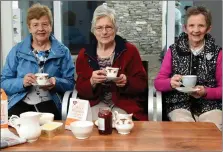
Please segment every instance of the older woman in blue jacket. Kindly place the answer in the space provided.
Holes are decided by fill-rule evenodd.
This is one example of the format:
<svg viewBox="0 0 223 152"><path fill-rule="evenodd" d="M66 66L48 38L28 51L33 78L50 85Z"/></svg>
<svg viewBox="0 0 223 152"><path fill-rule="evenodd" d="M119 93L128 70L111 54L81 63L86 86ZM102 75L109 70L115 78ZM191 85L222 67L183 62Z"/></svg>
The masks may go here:
<svg viewBox="0 0 223 152"><path fill-rule="evenodd" d="M51 34L53 21L52 18L52 14L50 10L47 6L39 4L35 4L28 10L27 19L27 25L29 29L30 35L21 42L12 48L7 57L6 62L3 68L1 78L1 86L5 91L9 97L8 100L9 116L13 114L19 115L21 113L28 111L49 112L54 114L56 119L61 119L61 107L62 97L65 91L73 89L74 85L74 66L69 49L61 43ZM45 86L41 86L35 85L36 81L35 73L49 73L49 84Z"/></svg>

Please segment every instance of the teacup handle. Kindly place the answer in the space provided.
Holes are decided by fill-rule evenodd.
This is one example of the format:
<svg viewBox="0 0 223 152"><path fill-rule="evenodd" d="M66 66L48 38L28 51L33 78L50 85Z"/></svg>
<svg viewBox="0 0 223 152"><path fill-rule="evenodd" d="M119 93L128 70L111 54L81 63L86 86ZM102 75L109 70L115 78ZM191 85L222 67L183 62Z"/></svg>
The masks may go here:
<svg viewBox="0 0 223 152"><path fill-rule="evenodd" d="M180 82L179 80L180 86L184 87L183 82L182 84L182 79Z"/></svg>
<svg viewBox="0 0 223 152"><path fill-rule="evenodd" d="M9 119L9 125L16 129L17 130L19 128L20 124L19 120L20 118L16 115L12 115Z"/></svg>

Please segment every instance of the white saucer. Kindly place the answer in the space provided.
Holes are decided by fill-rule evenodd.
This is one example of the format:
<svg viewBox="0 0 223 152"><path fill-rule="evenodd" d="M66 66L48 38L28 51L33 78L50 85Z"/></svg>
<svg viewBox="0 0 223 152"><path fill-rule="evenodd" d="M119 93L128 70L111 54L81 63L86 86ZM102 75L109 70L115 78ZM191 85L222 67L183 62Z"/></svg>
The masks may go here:
<svg viewBox="0 0 223 152"><path fill-rule="evenodd" d="M106 77L108 81L113 81L117 79L117 77L110 77L108 76Z"/></svg>
<svg viewBox="0 0 223 152"><path fill-rule="evenodd" d="M52 84L48 82L46 84L42 85L40 85L36 83L32 83L33 86L40 86L38 87L50 86Z"/></svg>
<svg viewBox="0 0 223 152"><path fill-rule="evenodd" d="M97 127L98 125L98 121L97 119L94 123Z"/></svg>
<svg viewBox="0 0 223 152"><path fill-rule="evenodd" d="M178 90L180 92L186 93L190 93L195 92L199 90L198 88L186 87L179 87L175 89Z"/></svg>
<svg viewBox="0 0 223 152"><path fill-rule="evenodd" d="M98 125L98 121L97 119L94 123L97 127ZM115 128L113 125L112 128Z"/></svg>

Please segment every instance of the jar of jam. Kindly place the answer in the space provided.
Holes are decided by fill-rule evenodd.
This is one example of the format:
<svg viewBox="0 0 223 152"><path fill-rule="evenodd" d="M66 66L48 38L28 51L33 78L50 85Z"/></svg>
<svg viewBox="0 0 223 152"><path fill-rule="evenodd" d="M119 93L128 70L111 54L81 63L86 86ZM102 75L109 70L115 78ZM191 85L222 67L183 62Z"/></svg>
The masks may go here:
<svg viewBox="0 0 223 152"><path fill-rule="evenodd" d="M98 119L98 126L99 134L105 134L103 135L111 134L112 132L112 113L110 108L108 107L101 107L103 108L99 108Z"/></svg>

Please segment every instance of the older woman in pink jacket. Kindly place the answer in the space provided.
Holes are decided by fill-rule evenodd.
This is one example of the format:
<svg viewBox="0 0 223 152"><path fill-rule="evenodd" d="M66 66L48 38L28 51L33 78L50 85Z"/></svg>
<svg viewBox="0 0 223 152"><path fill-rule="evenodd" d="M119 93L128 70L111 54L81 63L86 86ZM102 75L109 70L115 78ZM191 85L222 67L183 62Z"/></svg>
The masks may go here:
<svg viewBox="0 0 223 152"><path fill-rule="evenodd" d="M221 131L222 117L222 49L216 45L212 36L208 33L211 28L211 14L206 8L193 6L187 10L185 24L185 33L182 33L176 42L170 46L165 56L159 73L156 78L154 83L156 89L163 92L163 97L166 107L167 116L172 121L187 121L191 122L198 121L213 122ZM195 88L190 88L195 91L191 93L180 92L176 90L181 86L181 80L183 75L197 75L197 82Z"/></svg>

